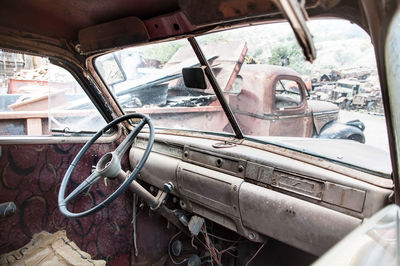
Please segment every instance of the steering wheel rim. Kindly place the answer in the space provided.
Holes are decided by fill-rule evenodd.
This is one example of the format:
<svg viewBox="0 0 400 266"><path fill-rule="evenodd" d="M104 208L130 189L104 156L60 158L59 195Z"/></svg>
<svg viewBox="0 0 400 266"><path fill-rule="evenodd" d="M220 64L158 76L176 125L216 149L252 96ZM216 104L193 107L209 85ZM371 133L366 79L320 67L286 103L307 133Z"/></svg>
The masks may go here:
<svg viewBox="0 0 400 266"><path fill-rule="evenodd" d="M122 116L112 121L94 135L82 148L71 163L64 176L59 190L58 199L58 206L61 213L70 218L77 218L86 216L100 210L109 204L125 191L137 176L148 158L154 142L154 127L150 118L144 114L134 113ZM119 163L119 169L121 170L120 160L146 123L149 127L149 134L148 143L143 156L132 172L113 193L105 199L88 210L77 213L70 212L67 208L68 202L87 188L95 183L101 177L105 178L104 174L112 173L113 175L116 171L116 163ZM131 118L141 118L141 121L119 145L115 151L103 155L96 165L96 171L98 171L99 177L90 184L87 180L94 174L89 175L78 187L73 190L67 198L65 198L65 193L73 172L76 166L82 157L95 141L107 131L116 125ZM81 185L85 186L84 182L89 183L82 191L78 191L74 197L69 198ZM115 162L115 156L120 156L119 161ZM115 154L120 148L122 153L123 154ZM104 164L107 160L108 163ZM111 162L113 165L110 166Z"/></svg>

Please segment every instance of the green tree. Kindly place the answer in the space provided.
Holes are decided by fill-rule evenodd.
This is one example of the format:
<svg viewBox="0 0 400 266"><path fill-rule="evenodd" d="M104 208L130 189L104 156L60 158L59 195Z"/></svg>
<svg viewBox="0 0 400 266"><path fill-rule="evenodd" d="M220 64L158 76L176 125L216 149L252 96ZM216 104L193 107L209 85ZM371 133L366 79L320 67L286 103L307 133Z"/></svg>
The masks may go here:
<svg viewBox="0 0 400 266"><path fill-rule="evenodd" d="M185 45L184 44L179 42L178 43L174 42L175 43L162 43L158 45L145 47L143 50L143 57L145 58L152 59L160 61L162 65L166 63L176 52L179 48L180 48Z"/></svg>
<svg viewBox="0 0 400 266"><path fill-rule="evenodd" d="M289 62L289 64L300 61L304 61L302 53L300 49L297 45L293 44L284 46L286 45L275 46L271 51L271 55L269 58L269 63L275 65L282 65L283 61L287 59Z"/></svg>
<svg viewBox="0 0 400 266"><path fill-rule="evenodd" d="M309 74L310 70L310 66L306 64L302 51L296 43L292 43L288 45L281 45L273 47L271 51L271 55L268 60L269 64L282 66L284 65L293 69L301 74Z"/></svg>
<svg viewBox="0 0 400 266"><path fill-rule="evenodd" d="M355 60L353 51L348 50L350 49L345 49L345 47L342 47L342 48L335 51L335 58L338 63L342 66L353 62L353 60Z"/></svg>

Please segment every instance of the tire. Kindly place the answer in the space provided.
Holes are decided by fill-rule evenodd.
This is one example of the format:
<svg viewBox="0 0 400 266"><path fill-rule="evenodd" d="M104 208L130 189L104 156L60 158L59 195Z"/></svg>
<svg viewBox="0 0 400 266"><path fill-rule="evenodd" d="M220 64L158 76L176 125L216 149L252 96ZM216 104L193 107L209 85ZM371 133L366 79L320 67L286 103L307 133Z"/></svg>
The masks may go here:
<svg viewBox="0 0 400 266"><path fill-rule="evenodd" d="M367 109L366 107L367 111L372 111L374 107L374 102L368 102L367 105Z"/></svg>
<svg viewBox="0 0 400 266"><path fill-rule="evenodd" d="M348 111L352 110L351 109L351 106L352 102L350 101L346 101L345 105L345 109Z"/></svg>
<svg viewBox="0 0 400 266"><path fill-rule="evenodd" d="M362 136L355 134L351 135L350 135L347 139L355 141L362 143L366 142L364 141L366 140L363 140Z"/></svg>

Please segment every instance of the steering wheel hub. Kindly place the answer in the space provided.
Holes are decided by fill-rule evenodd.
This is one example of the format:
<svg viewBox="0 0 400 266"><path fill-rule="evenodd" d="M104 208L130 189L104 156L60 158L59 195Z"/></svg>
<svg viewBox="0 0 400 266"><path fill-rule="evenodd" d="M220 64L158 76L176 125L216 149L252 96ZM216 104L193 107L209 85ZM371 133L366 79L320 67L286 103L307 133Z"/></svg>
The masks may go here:
<svg viewBox="0 0 400 266"><path fill-rule="evenodd" d="M109 178L114 178L120 173L121 169L121 165L120 161L117 156L111 152L106 154L99 160L99 161L96 166L96 171L103 176Z"/></svg>

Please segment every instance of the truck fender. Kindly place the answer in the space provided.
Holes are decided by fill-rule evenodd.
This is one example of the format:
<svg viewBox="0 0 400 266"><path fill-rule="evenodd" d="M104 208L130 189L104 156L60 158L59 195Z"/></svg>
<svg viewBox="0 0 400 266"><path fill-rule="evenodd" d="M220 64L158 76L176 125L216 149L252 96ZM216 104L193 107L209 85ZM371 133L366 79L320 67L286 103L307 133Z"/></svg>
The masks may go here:
<svg viewBox="0 0 400 266"><path fill-rule="evenodd" d="M357 141L361 143L365 143L365 136L363 130L365 129L365 125L359 120L355 120L344 123L339 122L336 120L328 123L322 128L317 138L334 139L348 139Z"/></svg>

